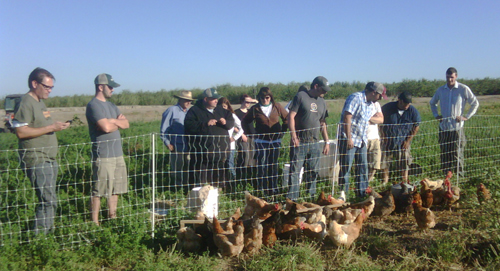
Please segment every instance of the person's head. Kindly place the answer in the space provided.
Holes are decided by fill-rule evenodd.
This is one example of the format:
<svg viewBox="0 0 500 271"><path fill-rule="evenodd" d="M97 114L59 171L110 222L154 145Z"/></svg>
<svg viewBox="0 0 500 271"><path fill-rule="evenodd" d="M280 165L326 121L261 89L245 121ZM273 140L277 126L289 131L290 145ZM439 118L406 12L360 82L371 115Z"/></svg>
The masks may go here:
<svg viewBox="0 0 500 271"><path fill-rule="evenodd" d="M409 92L405 91L400 94L399 93L397 105L398 109L403 110L407 110L410 106L412 102L412 96Z"/></svg>
<svg viewBox="0 0 500 271"><path fill-rule="evenodd" d="M383 99L387 99L386 93L386 89L384 85L380 83L376 82L369 82L365 87L365 93L367 101L375 102L383 98Z"/></svg>
<svg viewBox="0 0 500 271"><path fill-rule="evenodd" d="M331 90L329 86L329 82L328 81L325 77L321 76L318 76L312 81L311 86L309 92L311 96L316 97L324 97L324 96L327 92ZM299 90L300 92L300 87Z"/></svg>
<svg viewBox="0 0 500 271"><path fill-rule="evenodd" d="M256 101L248 95L246 94L242 94L240 98L240 102L241 104L240 109L248 109L252 104L256 103Z"/></svg>
<svg viewBox="0 0 500 271"><path fill-rule="evenodd" d="M212 88L208 88L202 92L201 97L201 98L203 101L204 106L208 109L213 109L217 106L218 102L218 99L222 97L222 96L217 93L216 89Z"/></svg>
<svg viewBox="0 0 500 271"><path fill-rule="evenodd" d="M177 95L172 95L177 98L178 98L178 103L181 107L183 109L188 109L194 99L192 97L192 93L191 91L183 90Z"/></svg>
<svg viewBox="0 0 500 271"><path fill-rule="evenodd" d="M223 97L219 99L218 103L225 109L231 112L232 113L234 113L234 111L231 105L229 100L225 97Z"/></svg>
<svg viewBox="0 0 500 271"><path fill-rule="evenodd" d="M28 79L28 83L30 91L39 99L47 99L52 90L54 86L55 77L48 71L42 68L36 67L30 74Z"/></svg>
<svg viewBox="0 0 500 271"><path fill-rule="evenodd" d="M274 104L274 99L271 91L269 87L262 87L259 91L258 96L257 94L257 99L261 105L265 105Z"/></svg>
<svg viewBox="0 0 500 271"><path fill-rule="evenodd" d="M456 83L457 76L457 72L456 68L452 67L451 67L447 69L446 74L446 78L447 84L449 88L453 87Z"/></svg>
<svg viewBox="0 0 500 271"><path fill-rule="evenodd" d="M102 93L104 97L105 98L109 98L111 97L114 90L114 88L120 87L120 84L116 83L110 74L103 73L101 74L100 74L95 78L94 82L96 89L96 94Z"/></svg>

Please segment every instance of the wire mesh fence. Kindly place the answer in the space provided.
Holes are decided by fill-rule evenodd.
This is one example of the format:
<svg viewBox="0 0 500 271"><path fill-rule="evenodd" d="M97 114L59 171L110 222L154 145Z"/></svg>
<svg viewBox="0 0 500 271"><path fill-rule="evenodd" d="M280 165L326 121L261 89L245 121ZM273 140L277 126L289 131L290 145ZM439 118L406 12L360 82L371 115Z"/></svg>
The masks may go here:
<svg viewBox="0 0 500 271"><path fill-rule="evenodd" d="M290 152L290 133L285 133L280 142L259 142L258 135L249 138L249 142L237 142L235 151L227 150L207 152L197 148L171 152L164 144L160 135L155 133L123 138L122 143L128 175L128 193L120 196L117 213L120 219L101 228L90 220L90 203L92 187L92 170L91 143L75 144L59 146L58 157L58 172L56 185L57 203L53 231L45 237L55 239L69 247L78 246L92 241L96 233L107 227L126 227L129 220L142 224L153 236L160 229L177 229L180 220L192 218L195 214L188 206L188 192L195 187L208 184L218 187L218 215L223 217L244 206L244 190L272 202L281 202L292 195L290 181L292 175L299 183L296 201L310 201L313 181L317 177L315 197L321 192L339 194L338 180L340 155L338 146L337 125L329 125L330 150L327 156L321 153L326 142L301 143L306 148L319 149L318 157L304 155L300 161L292 159ZM1 150L0 155L0 245L29 242L36 237L33 228L35 214L38 203L36 192L19 161L19 150ZM465 123L465 128L460 131L465 137L462 151L464 164L454 172L453 183L480 182L499 170L496 165L499 160L500 152L497 146L500 137L499 116L476 116ZM434 178L444 178L439 139L440 133L437 121L424 121L419 124L420 129L411 142L411 153L415 167L409 170L409 182L416 183L425 177ZM389 183L401 183L402 169L391 168ZM351 185L347 194L350 200L354 200L357 173L353 171L350 178ZM369 185L373 187L384 187L382 175L379 171ZM101 220L107 222L107 203L105 199L101 203ZM185 136L186 142L203 142L202 136ZM310 168L311 160L318 158L318 166Z"/></svg>

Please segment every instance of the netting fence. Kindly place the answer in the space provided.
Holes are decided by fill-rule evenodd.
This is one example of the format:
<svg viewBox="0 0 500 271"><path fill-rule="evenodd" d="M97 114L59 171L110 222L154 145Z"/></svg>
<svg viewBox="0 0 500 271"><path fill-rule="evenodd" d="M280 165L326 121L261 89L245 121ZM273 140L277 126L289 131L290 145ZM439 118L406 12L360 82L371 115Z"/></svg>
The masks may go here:
<svg viewBox="0 0 500 271"><path fill-rule="evenodd" d="M92 242L96 234L107 227L125 227L129 220L142 224L154 239L158 229L177 229L180 220L192 218L194 213L186 207L188 190L200 185L209 184L219 187L218 212L221 217L231 214L238 207L244 207L244 191L248 191L271 202L283 202L290 194L290 176L295 173L301 183L297 201L311 200L308 188L316 173L307 166L313 157L307 157L297 165L305 164L301 171L294 167L290 154L290 133L284 133L281 142L261 143L258 134L243 144L237 142L235 151L202 151L171 152L164 144L159 133L122 138L123 150L128 172L129 192L120 196L117 211L120 223L109 223L99 227L92 222L90 216L90 204L92 181L91 143L64 145L59 147L58 158L58 173L56 186L57 202L53 232L46 238L57 238L60 243L70 247ZM19 162L18 150L1 150L0 155L0 245L29 242L34 239L33 224L38 200L34 189ZM467 140L463 150L464 163L460 174L455 174L452 180L454 184L483 181L498 175L500 124L499 116L486 116L476 115L467 122L462 132ZM420 172L410 171L410 182L415 183L425 177L434 178L444 178L441 164L438 121L424 121L419 124L420 129L412 141L411 148L413 163L419 165ZM330 150L329 155L319 154L315 198L321 191L338 196L339 156L337 142L338 125L330 125L328 129ZM392 169L390 183L401 182L401 172ZM301 143L309 149L317 149L321 152L325 143ZM382 188L382 176L377 174L369 186ZM106 200L102 200L101 220L106 221ZM186 142L205 142L198 137L186 136ZM355 189L356 171L351 172L351 189ZM354 191L349 191L348 198L354 200ZM213 137L205 138L213 141L224 140ZM230 157L234 157L234 166L230 167Z"/></svg>

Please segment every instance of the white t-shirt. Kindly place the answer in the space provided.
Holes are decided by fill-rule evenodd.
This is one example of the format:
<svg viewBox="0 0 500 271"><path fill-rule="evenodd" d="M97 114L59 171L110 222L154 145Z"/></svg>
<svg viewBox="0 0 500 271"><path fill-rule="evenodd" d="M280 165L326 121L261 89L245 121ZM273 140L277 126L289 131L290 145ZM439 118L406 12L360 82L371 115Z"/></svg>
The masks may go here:
<svg viewBox="0 0 500 271"><path fill-rule="evenodd" d="M379 139L380 139L378 128L378 124L369 124L369 126L367 130L367 136L368 140ZM375 102L371 104L373 115L374 115L379 112L382 112L381 109L379 102Z"/></svg>

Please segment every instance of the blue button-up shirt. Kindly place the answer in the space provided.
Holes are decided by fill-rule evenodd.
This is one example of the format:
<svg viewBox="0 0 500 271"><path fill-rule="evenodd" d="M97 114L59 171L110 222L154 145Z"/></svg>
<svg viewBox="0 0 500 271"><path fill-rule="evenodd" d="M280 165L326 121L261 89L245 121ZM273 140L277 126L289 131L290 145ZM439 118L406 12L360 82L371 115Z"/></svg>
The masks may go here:
<svg viewBox="0 0 500 271"><path fill-rule="evenodd" d="M382 112L384 116L384 124L382 128L384 135L384 139L387 143L387 148L390 150L396 150L400 149L403 143L410 134L415 126L418 126L421 121L420 115L417 109L411 104L407 110L400 110L397 106L397 102L391 102L386 104L382 108Z"/></svg>
<svg viewBox="0 0 500 271"><path fill-rule="evenodd" d="M174 145L176 151L184 151L186 147L185 141L186 143L185 137L184 120L188 110L184 111L180 105L176 103L176 105L170 107L163 113L162 118L161 128L160 129L161 135L160 135L163 141L166 146L170 144Z"/></svg>
<svg viewBox="0 0 500 271"><path fill-rule="evenodd" d="M365 91L352 93L346 100L343 108L341 118L341 122L343 123L344 117L346 112L352 113L351 126L351 137L353 141L355 147L361 148L363 142L367 145L367 130L371 116L373 115L371 106L372 102L367 101ZM341 127L341 132L343 137L347 138L343 124Z"/></svg>

